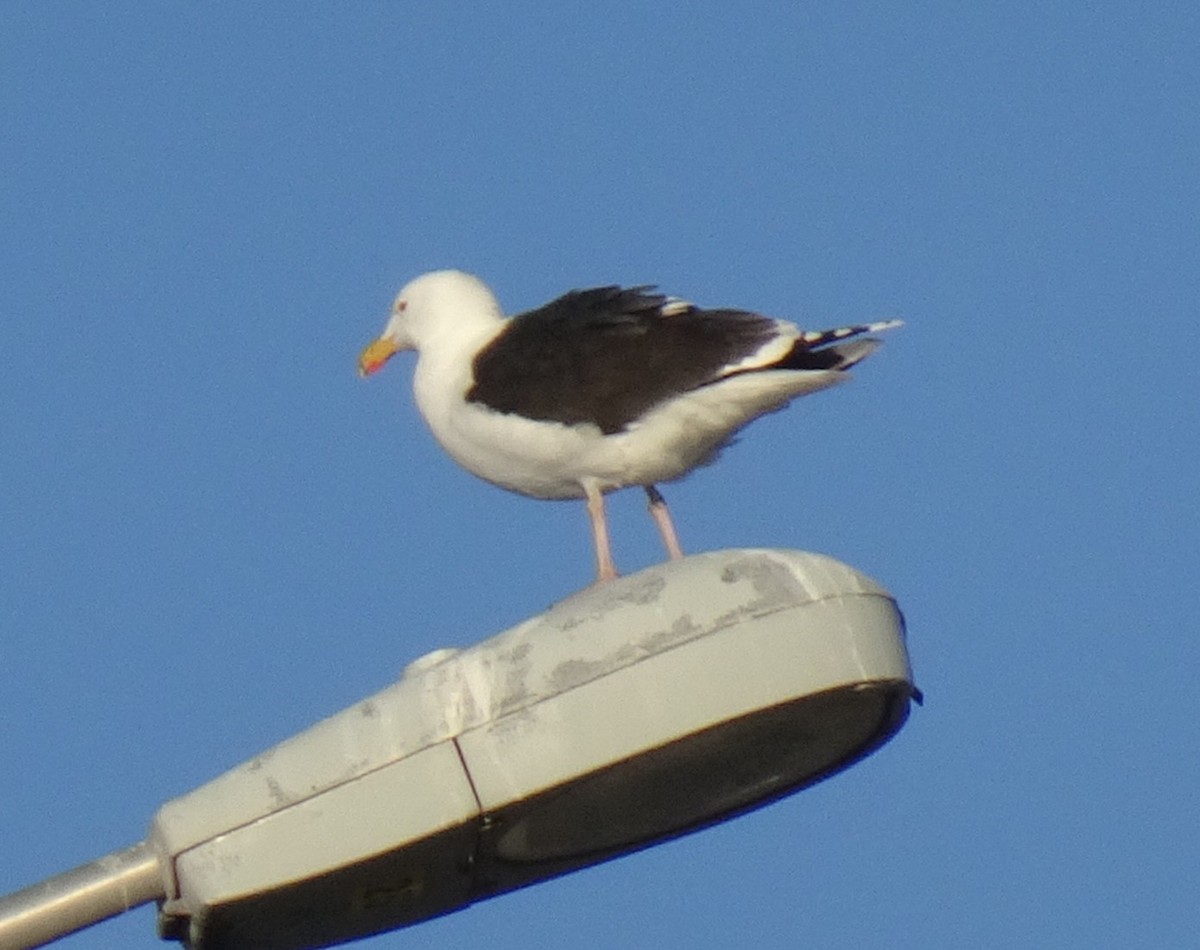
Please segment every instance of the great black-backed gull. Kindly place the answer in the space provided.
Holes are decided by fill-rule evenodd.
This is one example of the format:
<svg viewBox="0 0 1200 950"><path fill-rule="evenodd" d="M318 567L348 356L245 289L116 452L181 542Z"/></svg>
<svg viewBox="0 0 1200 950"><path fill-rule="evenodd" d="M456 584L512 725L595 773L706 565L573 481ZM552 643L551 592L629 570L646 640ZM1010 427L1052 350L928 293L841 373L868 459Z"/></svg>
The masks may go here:
<svg viewBox="0 0 1200 950"><path fill-rule="evenodd" d="M678 479L714 458L743 426L799 397L847 379L844 371L869 355L880 342L863 336L902 325L896 320L808 332L788 322L741 310L700 308L647 286L624 288L612 286L572 291L535 310L507 319L489 288L473 275L447 269L419 276L400 290L382 334L362 351L360 374L371 375L399 350L418 351L413 384L416 403L438 442L464 469L500 487L540 499L585 499L593 531L599 580L616 577L604 511L604 493L631 486L642 486L670 557L682 557L675 529L657 483Z"/></svg>

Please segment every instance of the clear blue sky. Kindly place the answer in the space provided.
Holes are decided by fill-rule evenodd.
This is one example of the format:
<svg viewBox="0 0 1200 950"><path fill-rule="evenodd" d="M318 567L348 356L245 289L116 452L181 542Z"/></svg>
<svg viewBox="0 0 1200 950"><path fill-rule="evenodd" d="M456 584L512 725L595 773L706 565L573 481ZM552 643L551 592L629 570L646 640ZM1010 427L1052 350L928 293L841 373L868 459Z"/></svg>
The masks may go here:
<svg viewBox="0 0 1200 950"><path fill-rule="evenodd" d="M1195 370L1200 272L1200 16L1187 4L723 3L353 4L9 3L0 8L0 283L0 891L7 892L140 839L158 805L387 684L415 656L498 632L590 581L593 568L583 507L513 497L461 473L437 449L410 405L410 358L363 383L354 366L400 285L427 268L455 266L481 274L512 312L595 282L652 283L705 304L751 307L817 327L900 315L909 323L844 386L755 424L718 465L666 490L687 549L780 545L829 553L865 570L896 593L909 619L911 657L928 703L881 753L821 786L716 829L362 945L366 947L1179 947L1195 937L1200 765L1196 575L1200 551L1200 393ZM617 561L630 571L659 559L659 542L635 492L611 504ZM145 908L63 942L63 948L157 948L152 910Z"/></svg>

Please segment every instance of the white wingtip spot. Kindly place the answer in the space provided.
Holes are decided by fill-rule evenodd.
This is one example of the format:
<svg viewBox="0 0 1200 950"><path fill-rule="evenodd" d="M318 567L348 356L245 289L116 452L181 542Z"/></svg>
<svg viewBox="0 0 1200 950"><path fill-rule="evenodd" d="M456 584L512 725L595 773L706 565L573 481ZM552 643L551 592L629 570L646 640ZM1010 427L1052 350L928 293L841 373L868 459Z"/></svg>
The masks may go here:
<svg viewBox="0 0 1200 950"><path fill-rule="evenodd" d="M688 312L694 308L694 305L688 301L675 297L670 297L659 307L661 316L670 317L680 315Z"/></svg>
<svg viewBox="0 0 1200 950"><path fill-rule="evenodd" d="M904 326L904 321L899 319L888 320L872 323L867 326L867 332L879 332Z"/></svg>

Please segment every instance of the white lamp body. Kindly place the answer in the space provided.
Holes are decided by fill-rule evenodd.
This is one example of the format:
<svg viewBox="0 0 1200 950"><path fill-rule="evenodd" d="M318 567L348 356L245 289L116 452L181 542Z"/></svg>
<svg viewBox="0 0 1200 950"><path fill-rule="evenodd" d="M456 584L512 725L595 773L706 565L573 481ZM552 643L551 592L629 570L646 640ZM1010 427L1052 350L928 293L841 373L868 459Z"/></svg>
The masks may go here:
<svg viewBox="0 0 1200 950"><path fill-rule="evenodd" d="M855 762L891 737L904 723L914 691L900 613L888 592L850 567L825 557L793 551L735 550L690 557L583 591L539 616L467 650L442 650L412 664L397 683L159 809L149 839L163 859L167 883L160 930L198 950L289 950L327 945L411 923L704 826L806 786Z"/></svg>

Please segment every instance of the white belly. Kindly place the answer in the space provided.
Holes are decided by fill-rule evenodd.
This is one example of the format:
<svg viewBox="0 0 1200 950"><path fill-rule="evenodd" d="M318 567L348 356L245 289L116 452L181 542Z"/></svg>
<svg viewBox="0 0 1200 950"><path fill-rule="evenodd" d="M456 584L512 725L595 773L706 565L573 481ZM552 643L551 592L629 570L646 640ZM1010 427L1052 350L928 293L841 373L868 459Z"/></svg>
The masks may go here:
<svg viewBox="0 0 1200 950"><path fill-rule="evenodd" d="M582 482L593 481L602 491L675 480L711 460L737 431L758 416L783 406L794 397L825 387L845 378L845 374L828 372L771 371L738 375L691 392L654 410L623 432L605 436L598 427L529 420L517 415L500 413L464 399L469 380L450 387L449 380L422 374L419 366L413 386L419 406L439 444L464 468L483 479L510 490L542 499L583 498Z"/></svg>

